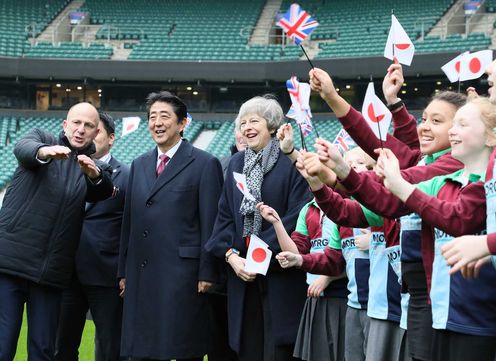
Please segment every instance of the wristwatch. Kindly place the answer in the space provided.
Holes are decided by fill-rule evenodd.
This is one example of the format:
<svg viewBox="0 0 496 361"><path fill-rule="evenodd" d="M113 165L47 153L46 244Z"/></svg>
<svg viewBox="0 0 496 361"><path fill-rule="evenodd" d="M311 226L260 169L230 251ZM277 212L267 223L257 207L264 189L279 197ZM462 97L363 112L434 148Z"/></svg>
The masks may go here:
<svg viewBox="0 0 496 361"><path fill-rule="evenodd" d="M398 100L398 101L392 104L387 105L387 107L391 112L396 110L403 106L404 104L403 100L401 98L397 98Z"/></svg>
<svg viewBox="0 0 496 361"><path fill-rule="evenodd" d="M231 248L226 252L225 256L225 260L227 264L228 262L229 257L233 254L235 254L239 255L240 253L237 249L233 248Z"/></svg>

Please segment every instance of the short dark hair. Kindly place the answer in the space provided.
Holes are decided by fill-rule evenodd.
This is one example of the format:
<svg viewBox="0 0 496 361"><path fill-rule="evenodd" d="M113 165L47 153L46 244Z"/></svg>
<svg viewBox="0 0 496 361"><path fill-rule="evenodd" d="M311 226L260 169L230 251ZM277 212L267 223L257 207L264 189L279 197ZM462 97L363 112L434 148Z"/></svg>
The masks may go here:
<svg viewBox="0 0 496 361"><path fill-rule="evenodd" d="M442 91L432 96L431 101L437 100L446 102L454 106L457 110L461 107L465 105L467 101L467 96L464 94L451 91Z"/></svg>
<svg viewBox="0 0 496 361"><path fill-rule="evenodd" d="M146 99L147 119L150 115L150 109L153 104L157 102L163 102L168 104L172 107L174 112L177 117L177 122L179 123L187 117L187 108L184 102L177 96L167 91L161 91L157 93L154 92L149 94Z"/></svg>
<svg viewBox="0 0 496 361"><path fill-rule="evenodd" d="M105 129L108 135L116 133L115 132L115 124L113 119L108 113L100 111L99 114L100 121L102 122Z"/></svg>

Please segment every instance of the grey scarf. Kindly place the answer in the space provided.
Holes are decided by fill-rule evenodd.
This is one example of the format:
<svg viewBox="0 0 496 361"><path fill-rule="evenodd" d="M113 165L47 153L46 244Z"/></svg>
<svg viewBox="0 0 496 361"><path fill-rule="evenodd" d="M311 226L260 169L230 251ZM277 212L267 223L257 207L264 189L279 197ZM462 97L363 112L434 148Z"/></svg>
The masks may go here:
<svg viewBox="0 0 496 361"><path fill-rule="evenodd" d="M279 154L279 141L273 137L268 145L263 149L256 153L248 147L245 152L243 173L246 177L247 186L255 201L248 200L247 198L243 198L240 208L240 212L243 217L243 237L253 234L258 235L261 230L262 224L262 217L260 213L255 207L257 203L262 201L261 196L261 189L264 176L272 169L277 161Z"/></svg>

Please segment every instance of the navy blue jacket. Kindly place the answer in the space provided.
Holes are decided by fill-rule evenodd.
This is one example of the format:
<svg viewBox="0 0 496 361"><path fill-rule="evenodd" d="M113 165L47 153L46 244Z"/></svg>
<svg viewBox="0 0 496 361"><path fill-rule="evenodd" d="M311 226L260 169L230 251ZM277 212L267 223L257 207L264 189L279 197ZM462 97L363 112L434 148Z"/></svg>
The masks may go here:
<svg viewBox="0 0 496 361"><path fill-rule="evenodd" d="M117 273L118 265L122 218L124 207L125 196L129 174L129 167L121 163L116 159L112 157L109 162L113 170L112 175L112 182L114 185L114 191L112 197L106 200L94 203L87 203L84 221L79 246L76 255L76 271L80 284L94 286L118 287Z"/></svg>
<svg viewBox="0 0 496 361"><path fill-rule="evenodd" d="M268 298L271 316L272 332L276 345L287 345L295 342L298 327L306 296L307 287L305 279L305 273L297 269L281 269L275 259L275 255L281 251L273 226L269 222L263 221L262 230L258 236L268 244L273 253L272 262L266 277ZM307 183L294 167L286 156L280 154L276 164L264 177L261 194L262 201L274 208L278 213L289 235L295 229L297 218L302 207L312 199ZM243 194L236 188L232 172L242 173L245 152L240 152L233 155L226 172L226 177L214 230L205 248L223 260L226 251L233 246L240 251L242 258L246 256L247 247L243 238L243 219L239 212ZM237 277L232 268L228 267L227 291L228 295L229 339L231 348L239 352L242 327L245 287L246 283ZM260 274L256 277L265 277Z"/></svg>
<svg viewBox="0 0 496 361"><path fill-rule="evenodd" d="M130 172L122 228L119 276L127 278L124 302L121 355L140 358L159 359L193 358L204 355L208 349L209 333L207 295L198 293L198 281L218 281L218 261L202 248L211 234L217 211L217 206L222 187L223 177L219 161L214 157L183 140L176 153L169 162L160 176L156 177L157 149L144 154L133 161Z"/></svg>

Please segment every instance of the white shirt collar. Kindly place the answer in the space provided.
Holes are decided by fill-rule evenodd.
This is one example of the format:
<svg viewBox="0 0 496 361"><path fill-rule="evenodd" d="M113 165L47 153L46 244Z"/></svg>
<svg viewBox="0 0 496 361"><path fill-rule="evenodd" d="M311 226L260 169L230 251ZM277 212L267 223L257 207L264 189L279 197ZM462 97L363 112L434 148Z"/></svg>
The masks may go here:
<svg viewBox="0 0 496 361"><path fill-rule="evenodd" d="M110 152L98 159L99 160L103 162L108 163L109 163L110 159L111 159L111 155Z"/></svg>
<svg viewBox="0 0 496 361"><path fill-rule="evenodd" d="M170 161L177 151L182 142L182 139L180 139L175 145L166 152L165 153L169 158L169 162ZM158 147L157 148L157 167L160 162L160 155L164 154L163 151L162 153Z"/></svg>

